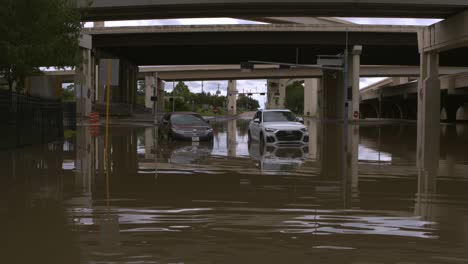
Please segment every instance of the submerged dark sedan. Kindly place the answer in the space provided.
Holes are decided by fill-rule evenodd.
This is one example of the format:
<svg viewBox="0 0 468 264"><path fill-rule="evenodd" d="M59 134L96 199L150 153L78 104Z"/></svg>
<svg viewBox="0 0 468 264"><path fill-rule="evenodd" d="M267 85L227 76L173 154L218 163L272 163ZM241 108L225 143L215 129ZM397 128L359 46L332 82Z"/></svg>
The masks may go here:
<svg viewBox="0 0 468 264"><path fill-rule="evenodd" d="M162 120L162 123L159 130L160 135L170 140L174 139L196 141L205 141L213 139L213 130L209 123L203 117L196 113L190 112L174 112L165 115Z"/></svg>

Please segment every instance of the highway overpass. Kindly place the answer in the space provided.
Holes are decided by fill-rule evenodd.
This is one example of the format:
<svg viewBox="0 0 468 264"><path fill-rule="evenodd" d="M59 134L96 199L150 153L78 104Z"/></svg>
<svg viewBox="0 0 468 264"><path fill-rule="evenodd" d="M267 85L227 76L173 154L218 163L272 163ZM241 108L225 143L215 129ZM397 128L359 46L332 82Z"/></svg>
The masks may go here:
<svg viewBox="0 0 468 264"><path fill-rule="evenodd" d="M315 17L319 16L336 17L393 17L416 18L446 18L461 12L468 8L468 2L464 0L427 0L423 1L419 0L295 0L291 1L285 0L131 0L94 0L90 6L88 0L77 0L77 4L82 13L84 21L99 21L145 19L190 18L229 17L244 18L248 19L273 16L282 17Z"/></svg>

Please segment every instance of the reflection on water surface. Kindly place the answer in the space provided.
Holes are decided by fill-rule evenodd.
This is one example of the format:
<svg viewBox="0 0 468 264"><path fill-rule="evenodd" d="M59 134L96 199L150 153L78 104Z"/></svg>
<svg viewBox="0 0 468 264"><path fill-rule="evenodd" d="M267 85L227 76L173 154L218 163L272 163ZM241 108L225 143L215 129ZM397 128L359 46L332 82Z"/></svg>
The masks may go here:
<svg viewBox="0 0 468 264"><path fill-rule="evenodd" d="M167 142L159 139L153 128L110 128L111 170L108 179L105 172L103 134L92 138L87 127L78 127L76 135L61 142L0 152L1 177L0 222L4 239L0 247L2 263L236 263L240 262L273 263L295 262L302 263L468 263L468 154L466 148L468 141L468 125L446 126L441 127L441 148L438 168L434 173L418 174L416 163L416 128L413 124L351 127L347 130L337 125L321 125L311 121L308 125L310 134L314 136L307 146L289 147L260 147L257 142L247 142L247 123L242 120L214 123L215 134L213 142Z"/></svg>

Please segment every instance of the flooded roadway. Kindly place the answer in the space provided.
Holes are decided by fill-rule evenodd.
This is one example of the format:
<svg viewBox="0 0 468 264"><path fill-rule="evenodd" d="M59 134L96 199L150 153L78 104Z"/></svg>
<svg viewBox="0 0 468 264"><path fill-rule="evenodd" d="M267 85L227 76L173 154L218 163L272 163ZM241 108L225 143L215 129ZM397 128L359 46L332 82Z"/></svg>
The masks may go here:
<svg viewBox="0 0 468 264"><path fill-rule="evenodd" d="M323 125L307 121L311 138L307 146L292 148L260 148L259 144L247 142L248 123L243 120L214 123L215 134L213 143L169 143L159 139L152 127L129 127L115 126L110 129L110 173L106 175L104 152L104 128L78 127L77 131L68 131L64 142L0 152L0 225L2 237L0 244L0 263L316 263L468 263L468 124L441 125L441 146L438 170L431 173L418 174L416 156L416 124L408 124L351 126L347 129L333 124Z"/></svg>

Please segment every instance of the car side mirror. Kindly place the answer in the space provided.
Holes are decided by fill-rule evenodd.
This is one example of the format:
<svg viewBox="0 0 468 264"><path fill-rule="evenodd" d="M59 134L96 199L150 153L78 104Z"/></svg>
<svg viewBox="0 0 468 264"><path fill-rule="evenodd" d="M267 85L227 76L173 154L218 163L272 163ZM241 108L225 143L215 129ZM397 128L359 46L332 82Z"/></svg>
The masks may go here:
<svg viewBox="0 0 468 264"><path fill-rule="evenodd" d="M254 118L253 121L255 123L260 123L260 119L258 118Z"/></svg>
<svg viewBox="0 0 468 264"><path fill-rule="evenodd" d="M301 117L296 117L296 121L302 123L303 125L304 121L302 117Z"/></svg>

